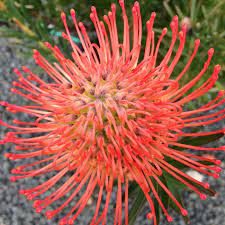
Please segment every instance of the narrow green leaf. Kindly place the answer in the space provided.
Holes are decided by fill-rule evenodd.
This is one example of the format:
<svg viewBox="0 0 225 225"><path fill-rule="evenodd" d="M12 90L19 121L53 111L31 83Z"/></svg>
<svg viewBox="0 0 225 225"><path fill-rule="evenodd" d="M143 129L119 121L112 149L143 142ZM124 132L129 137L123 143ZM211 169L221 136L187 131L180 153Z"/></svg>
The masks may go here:
<svg viewBox="0 0 225 225"><path fill-rule="evenodd" d="M219 90L223 90L224 89L224 85L221 83L222 82L216 81L215 85ZM224 34L225 36L225 32L224 30Z"/></svg>
<svg viewBox="0 0 225 225"><path fill-rule="evenodd" d="M143 208L145 204L147 201L145 196L143 192L139 186L139 189L137 193L136 197L132 204L132 206L129 212L129 225L134 225L137 218L139 214Z"/></svg>
<svg viewBox="0 0 225 225"><path fill-rule="evenodd" d="M180 170L184 171L188 169L190 169L190 167L186 165L171 158L167 157L164 158L166 162L167 162L171 165L179 169ZM204 165L214 165L214 164L213 162L205 161L199 160L201 161L196 161Z"/></svg>
<svg viewBox="0 0 225 225"><path fill-rule="evenodd" d="M135 182L133 182L129 184L129 191L128 189L129 195L130 197L134 196L139 190L140 189L139 185Z"/></svg>
<svg viewBox="0 0 225 225"><path fill-rule="evenodd" d="M24 23L25 21L24 17L23 17L18 9L15 5L15 1L11 0L8 0L4 2L6 6L8 15L10 16L10 18L14 17L18 19L19 20Z"/></svg>
<svg viewBox="0 0 225 225"><path fill-rule="evenodd" d="M161 209L157 200L155 199L154 198L153 202L155 210L155 213L157 225L161 224L160 223L160 221Z"/></svg>
<svg viewBox="0 0 225 225"><path fill-rule="evenodd" d="M191 3L191 21L195 21L195 16L196 4L196 0L192 0Z"/></svg>
<svg viewBox="0 0 225 225"><path fill-rule="evenodd" d="M182 11L179 6L180 5L175 5L175 8L177 13L180 18L184 18L184 15Z"/></svg>
<svg viewBox="0 0 225 225"><path fill-rule="evenodd" d="M188 189L188 187L183 183L178 180L170 174L168 172L164 171L163 172L163 176L166 182L164 183L168 184L166 185L172 189L171 185L172 186L174 187L172 188L179 189Z"/></svg>
<svg viewBox="0 0 225 225"><path fill-rule="evenodd" d="M214 134L206 136L201 136L193 138L194 137L188 137L182 138L180 142L183 144L190 144L194 146L200 146L205 145L209 143L217 140L224 136L224 133L217 133L219 134Z"/></svg>
<svg viewBox="0 0 225 225"><path fill-rule="evenodd" d="M163 3L163 4L166 10L171 17L172 18L175 14L169 5L165 0Z"/></svg>
<svg viewBox="0 0 225 225"><path fill-rule="evenodd" d="M210 188L206 189L200 185L192 181L187 181L199 190L199 191L207 195L211 196L215 196L216 194L216 192L212 189Z"/></svg>
<svg viewBox="0 0 225 225"><path fill-rule="evenodd" d="M170 207L169 206L170 199L168 195L162 187L153 179L152 178L152 182L155 189L158 195L165 207L166 208ZM161 222L160 221L161 208L157 200L156 199L155 197L153 200L155 211L156 218L157 224L157 225ZM164 177L165 176L160 176L162 177L158 177L162 182L163 183L166 185L166 181Z"/></svg>
<svg viewBox="0 0 225 225"><path fill-rule="evenodd" d="M164 177L166 181L166 185L167 187L176 199L181 205L184 209L185 208L183 202L182 198L181 193L184 189L187 189L187 186L181 182L179 181L171 175L170 174L165 172L164 174L163 172ZM168 207L172 209L180 215L181 215L180 209L179 208L175 203L175 202L170 199L170 201ZM190 223L189 222L189 217L187 216L183 216L182 214L182 217L186 224Z"/></svg>

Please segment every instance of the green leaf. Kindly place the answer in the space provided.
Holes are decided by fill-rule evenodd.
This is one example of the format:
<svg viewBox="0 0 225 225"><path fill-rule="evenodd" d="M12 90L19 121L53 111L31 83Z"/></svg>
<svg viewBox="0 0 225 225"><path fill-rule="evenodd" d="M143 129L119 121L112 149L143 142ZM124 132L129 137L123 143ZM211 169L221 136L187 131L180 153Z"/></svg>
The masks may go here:
<svg viewBox="0 0 225 225"><path fill-rule="evenodd" d="M182 163L171 158L167 156L164 158L166 162L167 162L171 165L179 169L184 171L188 169L190 169L190 167ZM214 165L214 164L213 162L205 161L199 160L201 161L196 161L204 165Z"/></svg>
<svg viewBox="0 0 225 225"><path fill-rule="evenodd" d="M159 225L160 221L161 209L157 200L154 198L153 202L155 210L155 213L157 225Z"/></svg>
<svg viewBox="0 0 225 225"><path fill-rule="evenodd" d="M129 191L128 189L129 195L130 197L134 196L139 190L140 189L139 185L135 182L131 182L129 186Z"/></svg>
<svg viewBox="0 0 225 225"><path fill-rule="evenodd" d="M164 7L169 15L170 15L172 18L175 14L172 9L166 1L163 2Z"/></svg>
<svg viewBox="0 0 225 225"><path fill-rule="evenodd" d="M180 181L178 180L170 174L164 171L163 170L163 175L169 188L174 188L170 186L173 186L177 190L187 189L193 191L190 188ZM207 188L209 189L206 189L202 186L193 181L191 181L188 179L184 177L181 178L186 181L191 184L191 185L195 187L201 192L207 195L211 196L215 196L216 194L216 193L213 189Z"/></svg>
<svg viewBox="0 0 225 225"><path fill-rule="evenodd" d="M168 185L168 188L177 200L181 205L184 209L184 206L182 198L181 191L178 189L174 188L174 186L172 185ZM180 215L182 215L182 217L186 224L187 224L191 221L190 220L188 216L184 216L180 213L180 209L179 208L175 203L175 202L171 200L170 205L171 208Z"/></svg>
<svg viewBox="0 0 225 225"><path fill-rule="evenodd" d="M212 189L210 188L206 189L200 185L192 181L190 181L186 179L189 183L195 187L201 192L207 195L211 196L215 196L216 194L216 192Z"/></svg>
<svg viewBox="0 0 225 225"><path fill-rule="evenodd" d="M144 193L143 192L139 186L138 185L138 189L136 197L132 204L132 206L129 212L129 225L134 225L137 218L139 214L143 208L145 204L147 201L147 200Z"/></svg>
<svg viewBox="0 0 225 225"><path fill-rule="evenodd" d="M158 182L155 181L157 180L151 179L154 187L158 195L165 207L166 208L170 207L169 206L169 204L170 200L168 195L165 191L158 183ZM156 199L155 197L153 201L154 204L156 219L158 225L160 222L161 207L160 206L157 200ZM165 176L160 176L162 177L158 177L161 181L163 183L166 185L166 181L164 177Z"/></svg>
<svg viewBox="0 0 225 225"><path fill-rule="evenodd" d="M201 136L193 138L194 137L186 137L181 139L180 143L185 144L190 144L194 146L200 146L205 145L209 143L217 140L224 136L224 133L217 133L219 134L214 134L205 136Z"/></svg>
<svg viewBox="0 0 225 225"><path fill-rule="evenodd" d="M171 175L168 173L164 172L163 175L166 181L166 185L167 187L176 199L181 205L184 209L185 208L183 202L181 194L182 190L183 190L187 188L187 186L183 184L183 183L179 181ZM171 198L169 200L168 208L170 208L172 209L180 215L181 215L180 209L179 208ZM182 217L186 224L190 223L189 222L189 217L187 216L183 216L182 214Z"/></svg>
<svg viewBox="0 0 225 225"><path fill-rule="evenodd" d="M221 82L217 81L216 80L215 86L216 86L218 90L223 90L224 88L224 86ZM225 32L224 33L225 35Z"/></svg>
<svg viewBox="0 0 225 225"><path fill-rule="evenodd" d="M171 185L172 186L176 189L187 189L187 186L183 183L178 180L170 174L168 172L164 171L163 170L163 175L166 185L167 183L168 188L171 187L171 189L172 189Z"/></svg>
<svg viewBox="0 0 225 225"><path fill-rule="evenodd" d="M19 20L24 23L25 21L24 17L23 17L18 9L15 5L15 1L11 0L6 1L4 2L6 6L8 15L9 16L12 18L13 17L17 18Z"/></svg>
<svg viewBox="0 0 225 225"><path fill-rule="evenodd" d="M190 14L191 18L191 21L195 21L195 16L196 4L196 0L192 0L191 3L191 16Z"/></svg>

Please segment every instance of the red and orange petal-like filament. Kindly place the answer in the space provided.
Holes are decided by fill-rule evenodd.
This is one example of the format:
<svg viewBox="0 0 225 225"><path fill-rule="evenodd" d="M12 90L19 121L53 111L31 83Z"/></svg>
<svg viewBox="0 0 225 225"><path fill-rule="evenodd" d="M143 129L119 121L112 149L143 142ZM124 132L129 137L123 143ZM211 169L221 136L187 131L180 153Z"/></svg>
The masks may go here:
<svg viewBox="0 0 225 225"><path fill-rule="evenodd" d="M99 44L91 42L83 22L77 22L75 10L71 9L71 16L78 36L82 45L83 51L73 41L64 13L60 14L66 31L62 35L70 44L72 48L72 59L66 59L58 47L45 43L46 47L52 51L58 62L51 64L35 49L34 58L36 62L52 79L51 83L44 81L26 67L22 67L23 72L29 75L25 77L18 69L13 70L19 77L18 82L14 81L12 91L34 102L34 105L19 106L4 102L0 102L9 111L13 113L19 112L26 113L35 118L32 123L13 119L14 126L2 121L0 124L16 131L8 132L5 138L1 143L11 142L15 144L17 153L6 153L6 157L13 160L38 157L35 162L18 166L11 171L17 176L11 176L12 181L41 175L54 172L53 176L47 181L33 188L19 191L31 200L35 198L34 207L38 213L57 201L61 201L64 196L70 193L69 197L57 208L52 211L46 211L46 216L50 219L67 207L85 186L86 191L65 217L60 220L60 225L73 224L76 219L87 204L95 189L99 189L95 212L90 225L105 224L108 210L113 189L117 189L116 206L114 220L114 224L122 225L122 188L125 187L124 201L125 205L124 216L125 224L128 225L128 198L129 182L134 181L138 183L143 191L151 209L147 217L156 223L155 211L151 193L153 193L169 222L173 220L154 186L155 182L163 189L179 208L182 215L186 216L187 212L162 181L159 177L166 172L196 192L202 200L207 197L191 184L194 182L204 188L209 188L209 184L198 181L165 160L167 157L201 173L218 178L221 170L219 166L221 161L203 156L199 156L179 150L180 148L201 151L225 150L225 146L214 148L194 146L179 142L182 137L195 137L223 133L225 129L193 133L184 132L184 128L196 128L212 124L225 118L224 109L205 115L199 115L213 110L224 103L224 91L220 91L217 97L198 109L189 111L183 111L183 105L205 94L214 86L221 66L216 65L211 76L195 90L190 93L191 88L202 79L210 64L213 54L213 49L208 50L208 57L201 71L193 79L181 87L180 82L190 66L199 48L200 40L195 41L194 49L189 60L176 78L172 80L171 75L181 56L185 44L186 34L185 25L178 33L178 16L174 17L170 25L172 33L172 38L170 46L162 61L157 65L157 55L162 41L167 32L167 28L163 29L157 43L155 43L155 34L152 27L157 13L152 13L146 24L147 34L143 58L140 58L142 42L142 21L139 3L135 2L132 11L132 37L130 37L130 27L123 0L119 0L124 24L123 40L120 44L116 21L116 5L112 4L110 12L103 17L104 22L99 20L96 9L92 6L90 17L94 25ZM42 200L41 196L55 186L58 187ZM178 37L179 45L173 59L172 54ZM100 210L104 193L105 197L104 208ZM36 134L28 138L20 136L24 134ZM200 161L208 161L212 165L205 165ZM113 186L116 180L117 187ZM18 90L22 88L25 92Z"/></svg>

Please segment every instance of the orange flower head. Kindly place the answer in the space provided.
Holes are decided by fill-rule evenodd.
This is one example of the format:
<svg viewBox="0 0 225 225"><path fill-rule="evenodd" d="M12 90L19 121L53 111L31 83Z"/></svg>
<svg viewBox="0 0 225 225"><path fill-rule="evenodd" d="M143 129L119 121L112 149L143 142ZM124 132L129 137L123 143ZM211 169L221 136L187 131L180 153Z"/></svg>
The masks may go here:
<svg viewBox="0 0 225 225"><path fill-rule="evenodd" d="M14 125L1 121L1 125L16 130L8 133L1 143L11 142L16 145L15 149L16 153L6 153L6 157L12 160L34 158L34 162L20 165L12 170L11 181L37 176L52 175L47 181L37 186L20 192L30 200L34 200L34 207L38 213L45 209L45 216L49 219L60 213L84 188L83 193L80 198L60 221L60 225L73 224L87 204L94 191L98 189L98 195L95 212L91 221L90 225L106 224L107 213L113 190L117 191L114 225L121 225L123 216L126 225L128 225L128 192L130 183L135 182L140 186L150 206L150 211L147 217L157 223L153 197L157 202L170 223L172 218L157 191L155 184L162 188L179 209L182 215L187 216L186 211L160 178L163 173L167 173L193 190L203 199L207 197L193 183L197 184L203 188L208 189L210 185L196 180L172 164L171 160L207 175L218 178L220 170L220 160L210 157L201 156L183 150L206 151L225 150L224 146L213 148L196 146L182 142L183 138L205 136L222 133L224 129L205 132L192 133L190 128L200 128L214 123L225 118L225 108L216 112L209 111L224 103L224 92L220 91L217 97L196 110L184 111L185 104L207 93L214 85L218 77L220 66L216 65L211 76L194 90L193 86L200 82L209 66L214 50L209 48L207 59L202 69L193 79L182 86L181 82L190 66L199 48L200 40L195 41L193 52L181 72L172 78L172 73L180 58L185 44L186 34L185 25L179 32L178 23L178 16L174 17L170 25L172 36L170 46L160 63L157 59L159 49L163 39L167 32L167 28L163 29L161 34L156 41L153 25L156 15L154 11L146 24L147 33L145 45L142 44L142 21L139 3L135 1L132 11L132 24L128 24L128 19L123 0L118 1L122 10L123 34L123 40L119 41L116 19L116 5L112 4L110 12L103 17L104 21L100 21L95 7L91 8L90 18L94 25L98 43L91 42L83 22L77 22L75 10L71 10L70 14L82 47L82 51L72 39L65 13L60 14L66 31L61 36L67 40L72 48L71 59L64 56L58 47L45 42L46 47L50 49L57 60L51 65L37 50L33 50L36 63L52 78L50 82L44 81L26 67L13 70L18 76L18 82L14 80L11 91L30 100L33 104L19 106L5 102L0 103L12 113L20 112L29 114L33 119L28 122L17 120L13 120ZM59 206L51 211L46 208L56 202L60 202ZM178 38L179 42L176 54L172 54ZM143 48L143 57L139 57ZM208 164L200 163L207 160ZM103 195L107 196L103 202ZM30 137L24 136L31 133ZM103 204L103 210L99 209ZM62 201L63 196L66 200Z"/></svg>

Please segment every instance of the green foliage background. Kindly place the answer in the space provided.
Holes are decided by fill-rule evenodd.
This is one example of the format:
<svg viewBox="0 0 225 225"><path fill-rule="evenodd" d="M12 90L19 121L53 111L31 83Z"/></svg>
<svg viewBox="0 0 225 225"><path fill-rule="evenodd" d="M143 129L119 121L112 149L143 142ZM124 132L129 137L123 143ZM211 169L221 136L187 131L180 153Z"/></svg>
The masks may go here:
<svg viewBox="0 0 225 225"><path fill-rule="evenodd" d="M110 10L110 4L115 1L118 5L117 0L40 0L0 0L0 36L10 37L14 37L14 43L24 47L24 54L31 55L32 53L31 49L36 48L48 57L49 55L42 42L47 41L58 46L63 49L65 53L69 53L67 43L60 37L60 33L64 30L59 13L64 10L69 16L69 11L72 7L76 10L79 21L83 21L88 28L89 33L93 35L93 26L90 21L89 16L90 12L90 8L93 4L97 7L100 18ZM173 74L176 75L190 56L196 38L201 38L201 46L197 57L194 64L186 76L187 80L195 76L206 60L207 50L211 47L215 47L215 56L213 60L214 64L220 64L222 67L222 71L220 74L220 82L217 82L217 88L221 90L224 86L225 78L225 6L225 0L139 0L144 23L148 20L152 11L157 12L157 17L155 21L155 26L156 36L159 35L163 27L169 27L169 23L174 15L178 15L180 22L186 17L190 18L191 25L191 29L187 37L187 41L182 58L182 63L179 63ZM164 55L170 42L169 34L160 50L160 57ZM134 0L125 0L128 14L131 15L131 10ZM119 31L123 31L123 24L118 22ZM72 32L74 29L71 20L70 26ZM120 10L116 15L121 16ZM74 30L74 38L76 34Z"/></svg>

